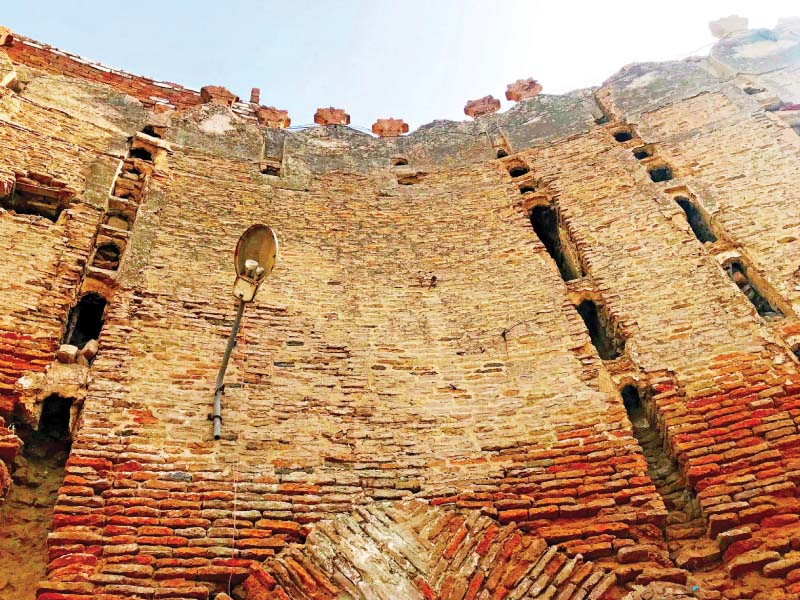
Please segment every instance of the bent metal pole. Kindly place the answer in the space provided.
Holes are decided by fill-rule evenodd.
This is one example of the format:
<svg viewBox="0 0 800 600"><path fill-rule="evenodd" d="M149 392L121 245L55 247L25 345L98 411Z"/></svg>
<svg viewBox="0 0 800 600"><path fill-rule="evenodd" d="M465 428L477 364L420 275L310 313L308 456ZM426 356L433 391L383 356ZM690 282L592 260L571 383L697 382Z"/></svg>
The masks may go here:
<svg viewBox="0 0 800 600"><path fill-rule="evenodd" d="M216 441L221 438L221 397L224 391L224 379L230 357L232 350L235 345L238 332L243 314L245 303L240 298L237 305L237 312L223 357L223 360L217 377L213 405L213 414L210 416L213 421L213 436Z"/></svg>

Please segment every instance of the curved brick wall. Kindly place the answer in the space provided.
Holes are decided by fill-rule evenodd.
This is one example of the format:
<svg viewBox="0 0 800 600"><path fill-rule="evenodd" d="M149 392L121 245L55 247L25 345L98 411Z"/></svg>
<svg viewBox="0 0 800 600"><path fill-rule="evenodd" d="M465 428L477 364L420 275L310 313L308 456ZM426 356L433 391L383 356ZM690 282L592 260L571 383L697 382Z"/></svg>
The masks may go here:
<svg viewBox="0 0 800 600"><path fill-rule="evenodd" d="M77 197L57 221L0 212L1 277L12 284L0 289L0 482L5 492L20 440L5 425L36 422L48 393L73 394L73 445L56 504L39 600L90 598L208 598L223 592L240 598L329 597L348 586L333 575L359 570L369 582L397 549L387 541L372 564L352 554L348 536L335 536L350 513L402 528L404 521L447 522L453 536L414 538L433 549L402 581L414 583L424 561L431 576L412 593L439 598L645 598L666 586L704 598L789 598L800 592L800 416L795 275L800 224L793 217L800 139L773 106L744 91L744 77L698 61L636 66L613 77L594 93L530 98L508 112L464 124L436 123L397 139L376 139L336 125L294 133L259 126L243 108L207 103L176 85L161 93L178 110L153 110L148 80L100 74L103 70L24 39L3 50L17 83L0 91L0 181L14 182L15 172L43 171L73 187ZM209 420L213 383L233 317L231 251L239 234L253 222L269 222L280 238L279 265L246 312L226 380L221 441L211 440ZM56 358L71 307L85 292L100 292L108 301L97 357L72 364ZM527 210L542 203L556 206L563 244L585 275L566 283L529 223ZM617 359L601 360L575 307L588 298L597 303L624 351ZM721 267L740 260L753 284L784 316L762 318ZM689 198L701 208L718 241L700 244L674 198ZM517 549L498 546L491 561L478 551L478 533L492 530L527 540ZM96 250L113 240L123 252L118 272L99 266ZM633 427L619 390L636 386L643 402ZM550 557L540 570L555 579L514 588L539 562L538 549ZM793 55L777 43L770 69L796 69ZM129 233L110 226L109 217L122 212L133 226ZM654 183L647 169L667 165L672 179ZM498 146L511 154L496 160Z"/></svg>

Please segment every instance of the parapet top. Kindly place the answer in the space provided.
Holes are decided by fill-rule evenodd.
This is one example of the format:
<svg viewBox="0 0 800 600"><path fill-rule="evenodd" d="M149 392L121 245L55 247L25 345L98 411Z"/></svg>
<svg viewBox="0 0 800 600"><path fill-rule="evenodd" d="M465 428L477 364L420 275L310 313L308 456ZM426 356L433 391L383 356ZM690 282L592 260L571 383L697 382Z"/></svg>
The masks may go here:
<svg viewBox="0 0 800 600"><path fill-rule="evenodd" d="M271 106L260 105L261 95L259 88L252 88L248 104L242 104L240 98L223 86L213 85L204 86L199 92L178 85L135 76L51 47L22 36L16 36L7 28L0 26L0 47L15 47L11 59L27 64L26 54L38 55L40 60L32 60L30 65L107 84L137 98L147 107L153 108L157 112L188 108L198 104L207 103L227 107L244 116L256 119L260 125L269 128L288 128L292 122L287 111ZM541 85L531 77L509 84L506 93L507 99L518 102L536 95L541 92ZM409 126L402 119L380 118L372 126L373 133L381 137L396 137L409 132ZM328 107L318 109L314 117L314 122L320 125L350 125L350 118L345 109ZM500 102L490 95L478 100L468 101L465 113L475 118L500 110Z"/></svg>

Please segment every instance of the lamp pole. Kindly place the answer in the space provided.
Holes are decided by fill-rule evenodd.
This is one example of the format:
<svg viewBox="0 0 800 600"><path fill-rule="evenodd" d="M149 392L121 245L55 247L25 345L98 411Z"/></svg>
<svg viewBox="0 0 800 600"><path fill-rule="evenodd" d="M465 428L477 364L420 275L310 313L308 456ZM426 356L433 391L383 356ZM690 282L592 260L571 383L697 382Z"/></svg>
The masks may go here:
<svg viewBox="0 0 800 600"><path fill-rule="evenodd" d="M237 301L236 314L223 356L222 362L217 377L214 392L213 411L209 418L213 423L213 438L218 441L221 437L221 398L224 393L224 379L232 351L236 343L236 338L240 328L245 305L253 301L259 286L272 270L277 257L278 240L270 226L258 224L250 226L239 238L234 255L234 262L236 277L233 288L233 294Z"/></svg>
<svg viewBox="0 0 800 600"><path fill-rule="evenodd" d="M237 310L235 318L223 357L222 363L217 376L213 405L213 412L212 416L213 424L213 436L216 441L221 438L221 397L224 392L224 379L231 353L236 343L236 339L240 326L245 304L240 298L237 304Z"/></svg>

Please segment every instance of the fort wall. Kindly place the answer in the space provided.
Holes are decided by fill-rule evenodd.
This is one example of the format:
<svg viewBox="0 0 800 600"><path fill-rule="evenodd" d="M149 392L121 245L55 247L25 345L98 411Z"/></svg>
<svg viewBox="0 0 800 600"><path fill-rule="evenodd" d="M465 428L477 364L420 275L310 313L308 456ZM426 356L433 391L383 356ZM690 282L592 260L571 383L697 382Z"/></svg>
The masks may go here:
<svg viewBox="0 0 800 600"><path fill-rule="evenodd" d="M706 59L628 66L598 88L560 96L539 95L534 81L518 83L520 102L505 113L491 112L492 99L468 105L477 118L463 123L435 122L405 136L374 137L336 123L297 131L257 118L258 102L242 103L217 88L200 93L109 70L19 36L0 49L0 193L0 247L0 490L10 498L20 488L26 450L37 442L56 399L66 403L68 458L53 508L46 558L26 554L16 529L0 561L43 560L41 582L17 576L1 592L42 600L93 598L334 598L339 597L408 598L645 598L670 586L685 598L791 598L800 593L800 393L797 265L800 261L800 223L796 218L800 140L794 125L800 32L790 21L773 30L734 31ZM232 252L239 235L254 222L270 223L280 239L279 264L246 312L226 380L221 440L214 441L208 419L216 374L234 316ZM98 330L88 327L86 298L102 299Z"/></svg>

